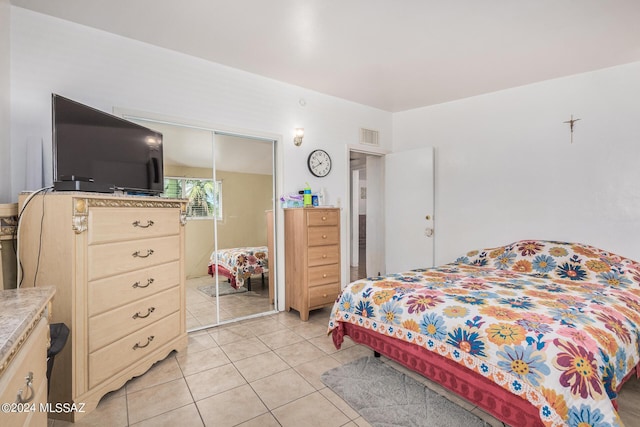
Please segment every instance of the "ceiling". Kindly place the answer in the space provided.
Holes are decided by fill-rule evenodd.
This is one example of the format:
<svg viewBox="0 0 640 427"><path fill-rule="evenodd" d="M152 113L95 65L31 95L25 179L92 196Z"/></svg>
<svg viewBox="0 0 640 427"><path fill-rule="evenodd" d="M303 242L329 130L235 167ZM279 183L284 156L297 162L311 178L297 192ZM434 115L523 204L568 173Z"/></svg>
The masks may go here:
<svg viewBox="0 0 640 427"><path fill-rule="evenodd" d="M11 0L12 4L285 82L391 112L401 111L640 60L640 0L454 0L181 0Z"/></svg>

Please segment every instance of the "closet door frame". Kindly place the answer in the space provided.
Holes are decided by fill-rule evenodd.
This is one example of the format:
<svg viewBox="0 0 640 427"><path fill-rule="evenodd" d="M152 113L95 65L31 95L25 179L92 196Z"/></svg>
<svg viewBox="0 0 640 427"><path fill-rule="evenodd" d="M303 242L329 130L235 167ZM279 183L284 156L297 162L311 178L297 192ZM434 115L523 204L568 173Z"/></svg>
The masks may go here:
<svg viewBox="0 0 640 427"><path fill-rule="evenodd" d="M274 299L273 310L221 321L219 302L220 298L216 298L217 310L215 323L189 329L188 332L194 332L208 328L275 313L283 310L284 300L284 284L278 271L283 271L284 265L284 257L279 255L284 253L283 224L283 218L277 207L277 194L281 194L283 190L282 174L283 164L282 135L265 132L258 132L251 130L227 127L204 122L161 115L153 113L119 108L113 108L113 114L128 120L145 122L150 127L155 123L172 126L176 126L212 132L212 146L216 135L223 135L257 140L272 143L272 189L273 200L272 204L275 256L268 256L276 262L269 262L269 268L273 269L274 285ZM213 150L212 162L213 180L216 181L215 150ZM214 249L217 250L217 221L214 219ZM216 272L216 282L218 277Z"/></svg>

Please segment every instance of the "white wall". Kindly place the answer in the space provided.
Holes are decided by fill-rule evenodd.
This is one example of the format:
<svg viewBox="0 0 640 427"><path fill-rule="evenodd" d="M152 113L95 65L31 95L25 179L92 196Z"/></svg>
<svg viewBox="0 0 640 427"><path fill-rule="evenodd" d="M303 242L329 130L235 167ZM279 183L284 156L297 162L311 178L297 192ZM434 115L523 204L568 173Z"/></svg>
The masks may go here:
<svg viewBox="0 0 640 427"><path fill-rule="evenodd" d="M522 239L549 239L587 243L638 260L640 254L640 61L631 64L554 80L438 105L395 114L393 122L393 151L399 151L426 145L436 146L436 210L434 218L436 225L436 264L450 262L470 249L496 246ZM564 123L572 114L579 119L574 128L574 143L570 143L569 125Z"/></svg>
<svg viewBox="0 0 640 427"><path fill-rule="evenodd" d="M13 200L10 196L11 186L10 154L11 150L10 141L10 11L9 0L0 0L0 203L7 203Z"/></svg>
<svg viewBox="0 0 640 427"><path fill-rule="evenodd" d="M38 188L39 162L44 161L44 182L51 182L51 160L50 95L52 91L109 112L114 107L149 112L232 128L280 135L279 159L283 167L277 178L280 191L296 191L308 181L313 188L325 187L329 204L348 201L346 145L357 144L359 126L380 130L383 148L389 149L392 135L394 152L429 145L436 147L436 263L448 262L472 248L504 244L518 239L535 238L581 241L640 260L640 168L636 167L640 156L640 63L554 80L393 115L353 103L11 6L11 145L11 188L8 193L0 183L0 200L15 201L19 191ZM324 148L333 156L335 165L326 179L313 178L306 170L306 157L313 148ZM305 127L304 145L295 148L291 141L293 127ZM568 120L571 114L582 119L576 125L573 144L569 144ZM342 213L343 249L348 247L346 216ZM5 158L7 148L0 135L0 158ZM348 260L342 257L343 278L347 278ZM0 59L0 85L7 82ZM0 58L6 57L6 46L0 45ZM7 16L0 10L0 25ZM301 97L307 101L303 108L298 102Z"/></svg>
<svg viewBox="0 0 640 427"><path fill-rule="evenodd" d="M10 196L5 193L2 197L16 200L19 191L36 189L40 183L31 165L38 164L40 152L44 154L44 184L51 184L51 126L50 95L54 92L105 111L112 111L113 107L153 113L226 128L279 136L278 153L282 168L276 177L280 191L291 192L302 188L307 181L313 188L326 187L327 203L335 204L338 198L347 201L348 188L344 188L348 166L346 145L358 143L359 127L379 129L382 143L390 146L392 117L390 113L356 104L248 73L15 7L11 7L11 105L12 187ZM329 176L323 179L313 178L307 169L307 156L313 148L323 148L331 155L335 163ZM294 147L292 140L294 127L305 127L304 141L301 147ZM347 280L348 260L343 256L343 277ZM347 233L342 234L344 248L348 243ZM346 231L346 215L343 211L342 226ZM299 105L300 98L306 99L306 106Z"/></svg>

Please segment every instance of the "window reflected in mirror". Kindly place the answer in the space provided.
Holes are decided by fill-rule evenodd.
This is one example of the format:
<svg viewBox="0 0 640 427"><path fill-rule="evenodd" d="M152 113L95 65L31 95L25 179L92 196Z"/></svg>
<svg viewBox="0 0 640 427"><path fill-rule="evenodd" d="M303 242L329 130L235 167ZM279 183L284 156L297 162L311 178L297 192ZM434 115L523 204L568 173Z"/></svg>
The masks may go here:
<svg viewBox="0 0 640 427"><path fill-rule="evenodd" d="M222 182L210 179L194 178L172 177L165 177L164 182L164 191L163 196L169 198L182 198L188 200L187 209L187 219L213 219L222 220L223 216L222 207Z"/></svg>

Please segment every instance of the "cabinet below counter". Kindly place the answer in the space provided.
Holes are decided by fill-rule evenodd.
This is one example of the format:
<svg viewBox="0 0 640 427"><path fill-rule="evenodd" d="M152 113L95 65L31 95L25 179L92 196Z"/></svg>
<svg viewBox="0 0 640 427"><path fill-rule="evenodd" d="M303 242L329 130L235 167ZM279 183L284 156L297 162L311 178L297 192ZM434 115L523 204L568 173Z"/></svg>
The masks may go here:
<svg viewBox="0 0 640 427"><path fill-rule="evenodd" d="M47 400L47 381L46 376L47 352L50 342L48 320L50 303L55 293L54 287L39 287L35 288L0 290L0 403L2 407L0 414L0 426L47 426L46 404Z"/></svg>

